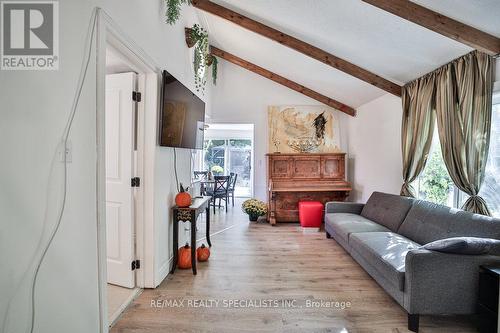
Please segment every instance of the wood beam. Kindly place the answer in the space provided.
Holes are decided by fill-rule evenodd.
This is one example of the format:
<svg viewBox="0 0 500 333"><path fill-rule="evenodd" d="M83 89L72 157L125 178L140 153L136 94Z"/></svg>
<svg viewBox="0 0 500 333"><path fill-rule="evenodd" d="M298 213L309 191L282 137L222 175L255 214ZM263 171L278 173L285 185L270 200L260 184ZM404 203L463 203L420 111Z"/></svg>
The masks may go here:
<svg viewBox="0 0 500 333"><path fill-rule="evenodd" d="M500 39L482 31L462 23L443 15L417 4L407 0L361 0L367 3L407 20L440 34L476 49L491 55L496 55L500 53Z"/></svg>
<svg viewBox="0 0 500 333"><path fill-rule="evenodd" d="M192 0L193 6L207 12L225 19L253 32L259 34L317 60L357 78L373 85L397 96L401 96L401 86L364 69L312 45L256 21L224 7L207 0Z"/></svg>
<svg viewBox="0 0 500 333"><path fill-rule="evenodd" d="M225 51L213 46L210 46L211 54L223 59L257 74L307 96L333 108L352 116L356 115L355 109L338 101L323 95L297 83L245 60Z"/></svg>

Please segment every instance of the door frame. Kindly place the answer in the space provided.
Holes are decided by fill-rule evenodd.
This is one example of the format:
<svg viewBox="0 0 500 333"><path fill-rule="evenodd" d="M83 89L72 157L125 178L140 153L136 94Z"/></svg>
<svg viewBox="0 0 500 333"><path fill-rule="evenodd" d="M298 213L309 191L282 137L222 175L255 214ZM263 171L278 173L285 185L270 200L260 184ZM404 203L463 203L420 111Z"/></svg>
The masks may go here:
<svg viewBox="0 0 500 333"><path fill-rule="evenodd" d="M96 184L97 200L97 244L98 266L99 318L101 332L108 332L109 328L107 313L107 277L106 232L106 212L105 141L105 88L106 66L106 48L111 47L127 61L129 66L138 74L138 88L142 95L142 100L137 106L137 129L136 176L141 178L141 184L135 194L135 237L136 259L141 260L141 268L136 271L136 286L140 288L155 288L154 269L154 220L153 216L154 208L154 173L157 125L156 121L158 112L161 81L161 69L134 41L123 32L110 16L101 9L97 10L96 47L96 78L97 82L96 117L97 180Z"/></svg>

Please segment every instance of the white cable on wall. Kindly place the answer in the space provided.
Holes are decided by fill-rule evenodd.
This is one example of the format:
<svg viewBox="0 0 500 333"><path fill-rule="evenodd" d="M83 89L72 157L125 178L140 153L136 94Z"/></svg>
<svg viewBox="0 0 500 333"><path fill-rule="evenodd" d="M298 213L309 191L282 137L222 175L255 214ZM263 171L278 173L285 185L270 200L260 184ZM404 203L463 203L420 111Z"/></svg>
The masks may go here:
<svg viewBox="0 0 500 333"><path fill-rule="evenodd" d="M55 169L55 162L59 154L62 154L63 161L64 165L63 170L63 180L62 199L55 224L46 243L41 245L41 255L36 263L34 272L29 291L30 295L30 317L27 332L33 333L35 324L36 312L35 302L36 300L36 288L39 272L48 251L52 243L60 228L66 205L67 197L67 184L68 162L67 158L68 142L77 109L79 103L90 62L95 31L97 23L97 14L100 9L96 6L92 12L87 32L83 59L76 89L71 109L64 130L62 137L62 143L57 147L54 158L52 162L50 175ZM2 333L6 333L8 317L13 299L16 294L17 289L8 301L7 309L5 315L2 327ZM47 213L43 223L43 228L40 241L41 243L47 223ZM29 267L20 281L24 281L29 270ZM28 266L30 267L35 263L33 262ZM36 253L33 259L35 262ZM47 202L47 207L50 203L51 202Z"/></svg>
<svg viewBox="0 0 500 333"><path fill-rule="evenodd" d="M69 137L83 88L90 61L94 36L97 20L98 7L93 9L86 37L85 50L77 86L71 110L63 135L63 146L64 172L63 199L61 209L55 226L43 251L39 261L36 267L32 285L30 292L31 294L31 311L30 328L29 332L33 333L35 320L35 300L36 285L39 271L47 252L51 245L60 227L66 204L67 194L67 174L68 164L66 152L68 148L68 143Z"/></svg>

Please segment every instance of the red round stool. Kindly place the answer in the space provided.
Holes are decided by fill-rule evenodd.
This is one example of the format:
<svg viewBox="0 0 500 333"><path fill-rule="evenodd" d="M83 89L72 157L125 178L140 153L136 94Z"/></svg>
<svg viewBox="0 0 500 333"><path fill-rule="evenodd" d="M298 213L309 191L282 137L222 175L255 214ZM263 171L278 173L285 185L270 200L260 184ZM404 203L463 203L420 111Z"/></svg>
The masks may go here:
<svg viewBox="0 0 500 333"><path fill-rule="evenodd" d="M302 227L304 231L319 231L323 218L323 203L316 201L303 201L299 203L299 220Z"/></svg>

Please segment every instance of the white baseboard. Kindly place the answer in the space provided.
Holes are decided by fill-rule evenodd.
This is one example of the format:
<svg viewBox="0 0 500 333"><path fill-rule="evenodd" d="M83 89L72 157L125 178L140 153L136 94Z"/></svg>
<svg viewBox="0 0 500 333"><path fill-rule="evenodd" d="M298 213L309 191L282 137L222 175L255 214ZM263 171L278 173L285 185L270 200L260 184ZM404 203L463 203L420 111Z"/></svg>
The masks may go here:
<svg viewBox="0 0 500 333"><path fill-rule="evenodd" d="M172 265L173 257L170 257L160 268L158 272L158 276L156 280L155 281L155 288L159 286L168 275L169 274L171 265Z"/></svg>

